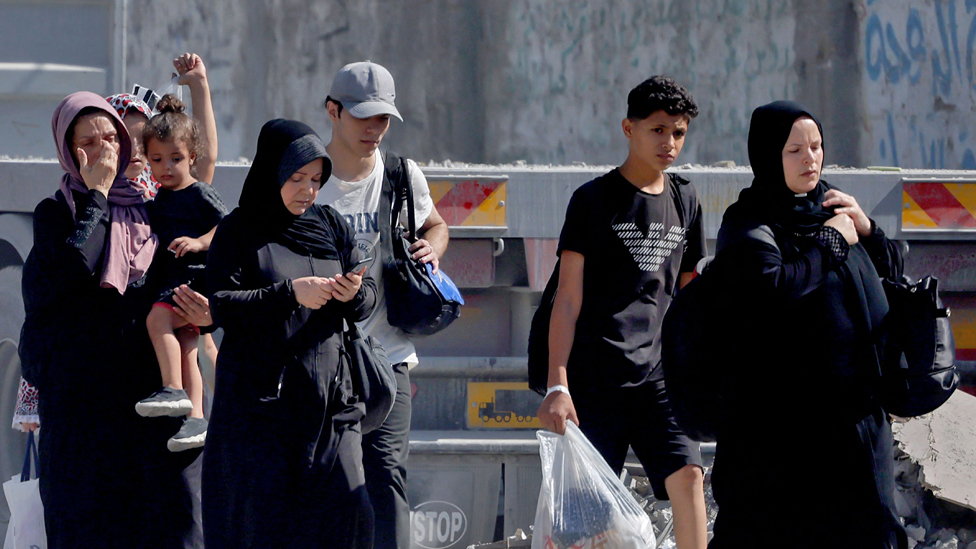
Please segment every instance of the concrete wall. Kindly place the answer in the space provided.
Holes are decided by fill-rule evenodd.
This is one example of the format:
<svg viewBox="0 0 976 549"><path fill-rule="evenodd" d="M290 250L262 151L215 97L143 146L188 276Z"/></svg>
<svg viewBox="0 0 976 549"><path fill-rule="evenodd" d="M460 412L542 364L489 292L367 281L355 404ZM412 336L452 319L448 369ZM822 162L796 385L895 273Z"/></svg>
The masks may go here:
<svg viewBox="0 0 976 549"><path fill-rule="evenodd" d="M27 0L0 0L0 156L28 157L32 156L55 157L50 128L51 115L62 98L70 92L85 89L102 92L112 87L111 82L122 79L116 72L120 44L116 43L118 23L115 2L111 0L46 0L42 2Z"/></svg>
<svg viewBox="0 0 976 549"><path fill-rule="evenodd" d="M167 0L129 11L129 32L140 39L130 41L127 50L127 71L130 81L157 87L169 75L175 55L187 51L199 52L207 62L219 128L221 160L252 156L261 124L274 117L301 119L326 136L331 130L323 104L334 74L347 62L369 59L389 67L397 82L397 104L406 122L395 122L388 146L422 160L451 158L472 161L483 157L478 45L480 38L479 3L454 0L358 1L313 2L305 0Z"/></svg>
<svg viewBox="0 0 976 549"><path fill-rule="evenodd" d="M620 163L626 155L627 144L620 127L628 91L652 74L669 73L692 91L702 110L692 125L681 162L709 162L726 158L745 162L745 136L752 107L772 99L795 96L793 40L795 19L791 2L784 0L764 2L715 0L623 1L591 2L584 0L526 0L485 4L486 37L494 44L486 54L491 76L486 83L486 150L489 162L523 159L539 162Z"/></svg>
<svg viewBox="0 0 976 549"><path fill-rule="evenodd" d="M976 167L969 127L974 127L974 12L970 0L603 0L373 0L341 1L283 0L51 1L0 0L0 154L54 156L46 128L55 97L75 85L103 93L127 89L134 83L160 87L167 81L173 56L186 51L200 52L208 64L220 133L220 159L251 157L260 125L272 117L300 118L327 135L330 129L322 103L334 74L345 62L369 58L389 67L398 81L398 104L406 122L394 122L387 146L417 159L499 163L524 160L530 163L620 163L627 147L619 127L629 89L650 75L665 71L690 88L702 107L679 162L710 163L721 159L747 163L745 140L752 108L776 98L800 99L820 115L825 127L829 163L859 166L885 164L924 168ZM66 63L77 71L36 66L15 70L9 63ZM57 86L37 84L54 73Z"/></svg>
<svg viewBox="0 0 976 549"><path fill-rule="evenodd" d="M976 82L974 58L976 43L976 6L968 0L885 0L860 2L863 70L862 83L866 115L862 155L868 160L891 165L936 168L976 168L976 133Z"/></svg>
<svg viewBox="0 0 976 549"><path fill-rule="evenodd" d="M186 50L198 50L210 63L221 137L221 158L251 156L261 122L277 116L301 118L321 132L331 131L322 104L333 75L345 62L369 58L390 67L398 83L398 103L406 122L393 124L388 146L422 160L456 160L472 162L619 163L627 151L619 122L625 116L627 91L650 75L666 71L691 89L703 107L681 161L702 162L733 158L745 162L744 141L750 110L762 102L795 95L793 7L790 1L764 2L702 0L661 2L561 0L499 0L484 3L460 0L328 2L247 0L243 11L228 1L180 0L129 11L130 42L126 52L129 80L155 86L167 72L173 55Z"/></svg>

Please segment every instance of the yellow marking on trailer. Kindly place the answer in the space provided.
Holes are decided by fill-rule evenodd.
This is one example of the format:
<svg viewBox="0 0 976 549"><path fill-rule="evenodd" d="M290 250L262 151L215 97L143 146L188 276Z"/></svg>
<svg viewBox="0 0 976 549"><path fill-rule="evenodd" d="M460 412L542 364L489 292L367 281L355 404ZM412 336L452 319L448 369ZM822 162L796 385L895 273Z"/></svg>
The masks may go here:
<svg viewBox="0 0 976 549"><path fill-rule="evenodd" d="M449 192L453 189L454 183L450 181L440 181L432 180L427 183L430 190L430 195L433 203L435 204Z"/></svg>
<svg viewBox="0 0 976 549"><path fill-rule="evenodd" d="M950 320L954 338L957 349L976 349L976 309L972 309L952 308Z"/></svg>
<svg viewBox="0 0 976 549"><path fill-rule="evenodd" d="M908 193L903 190L902 229L934 229L938 227L934 220L930 217Z"/></svg>
<svg viewBox="0 0 976 549"><path fill-rule="evenodd" d="M963 207L976 217L976 185L970 184L944 183L943 185L959 202Z"/></svg>
<svg viewBox="0 0 976 549"><path fill-rule="evenodd" d="M536 416L539 397L528 388L528 382L468 382L468 390L467 423L469 428L522 429L542 429L541 421Z"/></svg>
<svg viewBox="0 0 976 549"><path fill-rule="evenodd" d="M469 215L461 225L465 226L506 226L505 206L504 202L507 194L507 185L503 182Z"/></svg>

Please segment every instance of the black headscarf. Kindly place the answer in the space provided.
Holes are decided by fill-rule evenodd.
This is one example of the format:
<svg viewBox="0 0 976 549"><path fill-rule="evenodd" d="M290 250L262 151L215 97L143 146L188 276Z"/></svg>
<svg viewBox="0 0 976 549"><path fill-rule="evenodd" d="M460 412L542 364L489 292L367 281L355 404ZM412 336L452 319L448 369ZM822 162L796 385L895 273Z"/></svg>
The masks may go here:
<svg viewBox="0 0 976 549"><path fill-rule="evenodd" d="M740 207L746 207L754 211L756 215L770 224L797 234L810 234L814 232L834 215L830 209L823 209L824 193L830 188L822 179L811 192L798 195L788 188L785 180L782 153L796 120L804 116L814 119L823 140L823 129L818 119L799 103L788 101L777 101L757 108L752 115L748 139L748 152L754 176L753 184L741 193L739 199Z"/></svg>
<svg viewBox="0 0 976 549"><path fill-rule="evenodd" d="M338 257L331 228L326 220L314 206L297 216L288 211L281 197L281 189L284 183L295 171L318 158L323 158L322 182L326 182L331 174L332 163L320 138L310 127L300 122L275 118L263 126L259 135L256 154L243 186L239 204L242 211L276 240L296 253L307 254L320 259L334 259Z"/></svg>

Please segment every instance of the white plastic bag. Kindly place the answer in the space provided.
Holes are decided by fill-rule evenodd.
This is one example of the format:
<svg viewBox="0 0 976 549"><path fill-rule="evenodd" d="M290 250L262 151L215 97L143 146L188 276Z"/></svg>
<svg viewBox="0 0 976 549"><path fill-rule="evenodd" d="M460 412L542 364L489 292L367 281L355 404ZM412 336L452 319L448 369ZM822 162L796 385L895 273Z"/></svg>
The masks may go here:
<svg viewBox="0 0 976 549"><path fill-rule="evenodd" d="M567 421L565 434L561 436L548 431L538 431L543 478L538 504L533 534L532 549L655 549L656 543L651 521L601 456L575 424Z"/></svg>
<svg viewBox="0 0 976 549"><path fill-rule="evenodd" d="M177 75L173 75L170 81L163 85L160 89L155 91L159 98L161 98L169 94L175 95L181 102L183 101L182 86L177 83L179 78Z"/></svg>
<svg viewBox="0 0 976 549"><path fill-rule="evenodd" d="M32 454L37 472L37 452L34 440L34 433L30 432L28 436L27 454L25 458L24 473L13 476L11 480L3 483L3 490L10 512L10 519L3 549L46 549L47 547L43 507L39 492L39 482L37 478L30 479L30 462Z"/></svg>

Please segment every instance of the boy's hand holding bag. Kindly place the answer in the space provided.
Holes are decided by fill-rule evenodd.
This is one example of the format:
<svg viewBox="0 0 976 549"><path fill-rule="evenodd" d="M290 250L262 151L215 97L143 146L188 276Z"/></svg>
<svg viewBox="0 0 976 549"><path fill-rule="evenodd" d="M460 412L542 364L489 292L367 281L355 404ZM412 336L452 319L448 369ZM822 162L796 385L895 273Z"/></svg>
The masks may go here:
<svg viewBox="0 0 976 549"><path fill-rule="evenodd" d="M537 431L543 476L533 533L532 549L598 548L605 549L656 549L656 540L650 520L602 457L573 422L567 422L565 434L560 435L547 431Z"/></svg>
<svg viewBox="0 0 976 549"><path fill-rule="evenodd" d="M444 329L460 316L460 309L464 301L457 287L443 271L433 273L431 264L423 264L412 258L413 254L409 249L417 235L413 192L403 159L387 152L384 158L385 171L380 204L380 246L382 253L384 286L389 324L413 336L434 334ZM405 203L409 219L407 230L399 225L399 215ZM385 217L388 211L391 217L389 223Z"/></svg>

